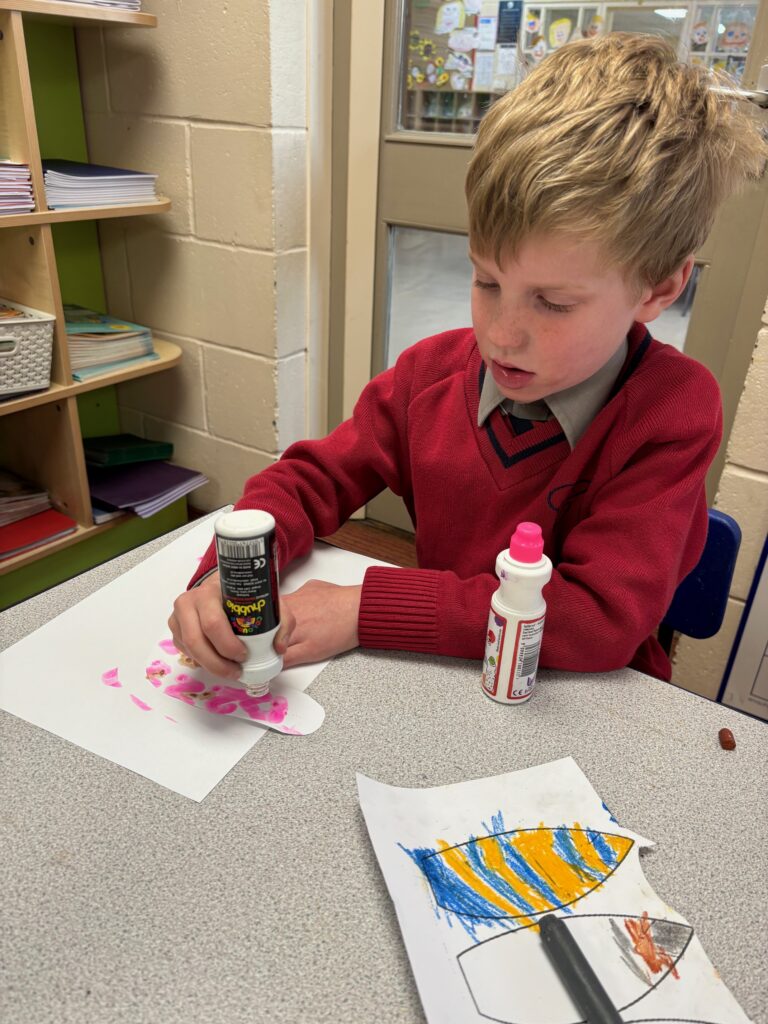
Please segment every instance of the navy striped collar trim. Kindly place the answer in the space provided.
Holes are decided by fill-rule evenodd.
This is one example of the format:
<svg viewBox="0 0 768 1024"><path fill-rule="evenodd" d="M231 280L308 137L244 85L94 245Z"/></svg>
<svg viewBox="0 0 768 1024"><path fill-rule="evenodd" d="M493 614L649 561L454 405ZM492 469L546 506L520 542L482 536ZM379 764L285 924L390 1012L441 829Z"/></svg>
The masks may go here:
<svg viewBox="0 0 768 1024"><path fill-rule="evenodd" d="M634 352L629 358L626 365L618 377L615 384L608 397L606 403L616 396L621 389L636 370L647 352L650 345L653 339L650 333L646 328L644 337Z"/></svg>
<svg viewBox="0 0 768 1024"><path fill-rule="evenodd" d="M561 431L536 444L531 445L511 454L507 453L498 438L493 428L492 423L493 413L486 418L482 428L487 434L490 442L497 456L506 470L520 462L562 442L568 442L565 433ZM478 393L481 393L486 370L486 365L481 358L478 380Z"/></svg>

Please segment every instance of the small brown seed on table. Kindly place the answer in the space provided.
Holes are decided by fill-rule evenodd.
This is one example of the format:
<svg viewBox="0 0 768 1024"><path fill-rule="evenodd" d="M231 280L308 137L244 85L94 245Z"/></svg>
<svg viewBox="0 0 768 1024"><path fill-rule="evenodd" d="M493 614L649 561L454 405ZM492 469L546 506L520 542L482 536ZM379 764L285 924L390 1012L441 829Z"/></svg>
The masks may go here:
<svg viewBox="0 0 768 1024"><path fill-rule="evenodd" d="M736 747L735 739L731 730L726 728L723 728L719 730L718 736L721 747L726 750L734 750Z"/></svg>

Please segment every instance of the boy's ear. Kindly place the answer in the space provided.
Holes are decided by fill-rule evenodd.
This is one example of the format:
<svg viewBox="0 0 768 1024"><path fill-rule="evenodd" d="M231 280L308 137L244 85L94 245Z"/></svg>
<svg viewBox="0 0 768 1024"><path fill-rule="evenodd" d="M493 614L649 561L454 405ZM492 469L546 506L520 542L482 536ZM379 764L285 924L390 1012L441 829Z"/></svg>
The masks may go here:
<svg viewBox="0 0 768 1024"><path fill-rule="evenodd" d="M690 278L694 264L694 256L690 255L682 265L671 275L643 294L635 316L636 320L640 322L649 322L655 319L662 311L670 306L682 293Z"/></svg>

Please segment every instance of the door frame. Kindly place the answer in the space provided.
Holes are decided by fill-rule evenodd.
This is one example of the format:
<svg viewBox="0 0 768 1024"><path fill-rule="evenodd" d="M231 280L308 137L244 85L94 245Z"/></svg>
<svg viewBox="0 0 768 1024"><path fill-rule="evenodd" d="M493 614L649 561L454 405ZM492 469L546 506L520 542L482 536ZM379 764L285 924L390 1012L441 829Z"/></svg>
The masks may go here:
<svg viewBox="0 0 768 1024"><path fill-rule="evenodd" d="M382 167L398 174L408 161L418 159L426 141L440 147L451 189L456 190L457 171L474 137L394 132L397 89L391 78L397 73L403 0L334 0L334 154L328 400L328 424L330 429L350 415L356 398L370 379L375 358L383 353L385 287L382 283L387 260L387 237L379 221ZM707 302L694 303L690 324L692 334L717 320L717 331L709 330L707 343L688 352L707 366L719 380L724 406L724 438L707 478L708 501L713 502L725 460L725 451L753 353L768 292L768 178L764 178L751 197L748 214L732 216L735 200L730 200L718 216L714 230L696 257L703 267L700 289L712 273L729 278L732 300L724 310L713 290ZM438 222L428 206L413 209L406 189L394 198L396 213L387 223L462 232L467 228L462 203L454 204L454 223ZM760 80L762 46L757 44L749 52L743 86L756 89ZM760 3L752 39L768 41L768 3ZM742 256L735 267L729 253L740 245Z"/></svg>

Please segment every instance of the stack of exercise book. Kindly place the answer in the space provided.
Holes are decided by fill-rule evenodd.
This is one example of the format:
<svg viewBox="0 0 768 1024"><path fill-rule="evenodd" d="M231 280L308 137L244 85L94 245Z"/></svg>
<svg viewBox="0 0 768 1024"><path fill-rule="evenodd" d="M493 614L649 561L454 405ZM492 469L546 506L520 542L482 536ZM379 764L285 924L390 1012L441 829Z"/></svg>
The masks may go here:
<svg viewBox="0 0 768 1024"><path fill-rule="evenodd" d="M10 470L0 469L0 561L75 531L76 522L52 508L48 492Z"/></svg>
<svg viewBox="0 0 768 1024"><path fill-rule="evenodd" d="M7 160L0 160L0 215L18 214L31 212L34 208L30 169L27 164L17 163Z"/></svg>
<svg viewBox="0 0 768 1024"><path fill-rule="evenodd" d="M150 329L136 324L76 305L64 304L64 313L70 361L74 379L81 381L106 372L145 361L157 359Z"/></svg>
<svg viewBox="0 0 768 1024"><path fill-rule="evenodd" d="M65 160L47 159L42 161L47 202L49 209L64 209L95 206L124 205L150 202L157 199L156 190L157 175L119 168Z"/></svg>
<svg viewBox="0 0 768 1024"><path fill-rule="evenodd" d="M101 523L131 510L144 519L208 482L204 474L164 461L174 453L172 444L143 438L130 434L120 434L84 439L84 445L94 522Z"/></svg>
<svg viewBox="0 0 768 1024"><path fill-rule="evenodd" d="M51 501L47 491L13 472L0 467L0 526L4 526L47 509L51 507Z"/></svg>
<svg viewBox="0 0 768 1024"><path fill-rule="evenodd" d="M141 10L141 0L65 0L65 2L87 3L95 6L133 11L137 12Z"/></svg>

